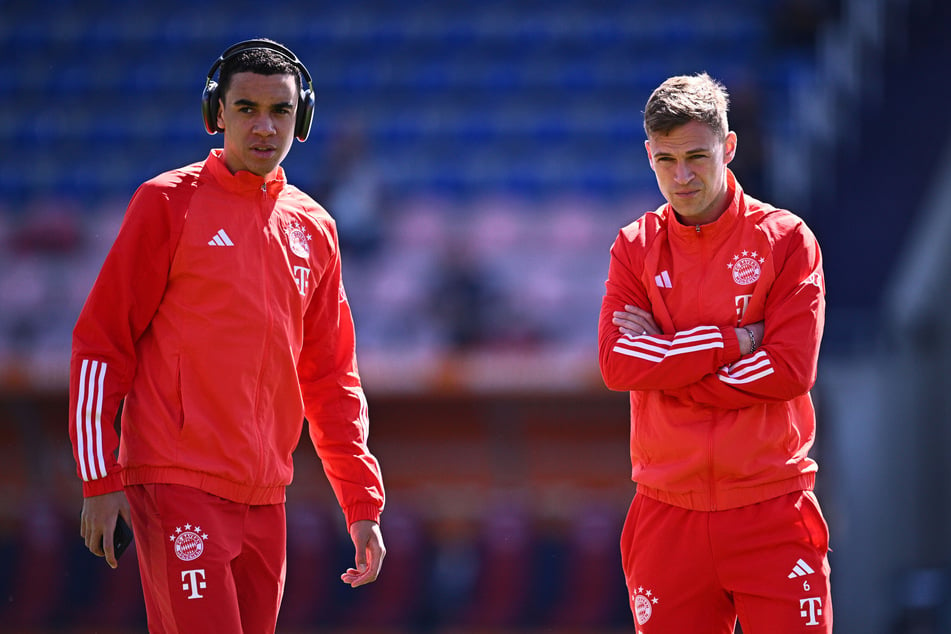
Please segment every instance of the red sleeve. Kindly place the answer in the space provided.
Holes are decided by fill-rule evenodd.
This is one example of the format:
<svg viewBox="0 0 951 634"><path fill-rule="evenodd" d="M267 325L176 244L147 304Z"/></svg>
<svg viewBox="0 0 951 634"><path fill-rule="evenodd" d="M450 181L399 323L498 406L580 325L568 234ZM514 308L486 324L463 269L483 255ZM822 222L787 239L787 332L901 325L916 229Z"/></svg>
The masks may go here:
<svg viewBox="0 0 951 634"><path fill-rule="evenodd" d="M298 364L298 369L310 436L349 526L359 520L379 520L384 504L385 496L379 464L368 448L369 425L367 404L359 376L356 357L354 324L342 281L339 248L335 230L330 223L325 234L332 247L330 264L322 274L304 317L304 342Z"/></svg>
<svg viewBox="0 0 951 634"><path fill-rule="evenodd" d="M83 482L84 497L121 490L120 469L115 456L119 440L114 424L120 403L130 388L136 368L136 343L154 316L167 284L172 254L181 230L179 223L173 221L168 198L153 182L140 187L131 200L119 232L81 311L73 332L70 378L69 432L78 474Z"/></svg>
<svg viewBox="0 0 951 634"><path fill-rule="evenodd" d="M621 231L612 248L606 292L602 302L599 324L599 350L600 368L604 382L609 389L620 391L645 390L671 390L692 384L715 372L725 364L736 360L740 357L738 341L733 327L701 326L670 334L631 336L621 334L617 326L612 323L613 313L630 304L648 311L652 310L650 299L640 274L643 269L643 257L646 247L642 234L631 233L629 228ZM659 325L662 321L655 313L654 318Z"/></svg>
<svg viewBox="0 0 951 634"><path fill-rule="evenodd" d="M774 247L774 255L781 264L774 282L767 295L764 314L765 333L762 344L755 352L730 365L719 368L715 373L684 389L669 394L704 404L730 409L742 408L767 401L786 401L809 392L815 381L820 343L824 326L824 282L820 249L811 231L801 222Z"/></svg>

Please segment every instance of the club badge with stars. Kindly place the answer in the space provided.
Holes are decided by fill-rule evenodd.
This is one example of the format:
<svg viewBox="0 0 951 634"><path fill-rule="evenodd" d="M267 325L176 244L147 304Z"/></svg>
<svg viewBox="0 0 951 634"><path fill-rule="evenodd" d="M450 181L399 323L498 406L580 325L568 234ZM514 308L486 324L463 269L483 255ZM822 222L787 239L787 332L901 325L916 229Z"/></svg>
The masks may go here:
<svg viewBox="0 0 951 634"><path fill-rule="evenodd" d="M726 267L731 270L734 282L739 285L747 285L752 284L759 280L762 270L761 266L765 262L765 258L761 256L755 251L750 252L745 250L738 254L733 256L732 260Z"/></svg>
<svg viewBox="0 0 951 634"><path fill-rule="evenodd" d="M200 557L204 550L205 542L209 537L198 525L185 524L184 527L176 527L175 531L170 537L170 541L173 543L175 555L182 561L192 561Z"/></svg>
<svg viewBox="0 0 951 634"><path fill-rule="evenodd" d="M635 617L639 625L643 625L651 618L654 608L659 602L658 597L652 593L651 589L645 589L640 586L632 597Z"/></svg>
<svg viewBox="0 0 951 634"><path fill-rule="evenodd" d="M312 237L302 226L298 221L293 221L285 230L288 240L290 250L297 256L305 259L309 257L310 253L310 241Z"/></svg>

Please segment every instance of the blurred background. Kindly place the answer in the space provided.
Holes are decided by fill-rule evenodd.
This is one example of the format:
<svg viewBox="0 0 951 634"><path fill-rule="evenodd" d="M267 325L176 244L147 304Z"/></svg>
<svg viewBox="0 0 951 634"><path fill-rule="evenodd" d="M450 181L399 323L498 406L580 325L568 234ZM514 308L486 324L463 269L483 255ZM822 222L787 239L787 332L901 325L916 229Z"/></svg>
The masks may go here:
<svg viewBox="0 0 951 634"><path fill-rule="evenodd" d="M819 491L831 529L836 630L846 634L951 633L951 526L949 286L951 230L951 4L943 0L525 0L210 2L2 1L0 9L0 226L0 631L33 633L146 631L134 551L113 572L86 551L77 532L82 498L65 430L71 329L137 184L162 171L203 159L221 140L202 131L199 102L207 71L222 50L243 38L272 37L293 49L314 76L318 109L309 141L295 145L284 165L290 181L309 192L337 218L371 417L371 448L381 460L389 493L383 528L389 552L380 581L353 592L337 579L353 558L343 522L306 435L296 455L296 480L288 492L288 584L278 631L294 632L631 632L617 542L631 496L626 395L606 391L597 369L597 319L611 244L619 228L661 202L644 153L641 111L650 91L669 75L706 71L725 83L732 95L731 124L740 137L734 170L749 193L800 214L823 245L827 278L828 319L817 386Z"/></svg>

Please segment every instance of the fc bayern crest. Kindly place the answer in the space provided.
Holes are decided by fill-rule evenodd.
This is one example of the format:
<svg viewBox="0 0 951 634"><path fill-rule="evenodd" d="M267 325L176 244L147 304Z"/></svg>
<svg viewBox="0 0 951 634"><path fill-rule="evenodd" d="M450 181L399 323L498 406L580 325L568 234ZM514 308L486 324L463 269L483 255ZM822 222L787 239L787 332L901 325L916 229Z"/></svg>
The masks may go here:
<svg viewBox="0 0 951 634"><path fill-rule="evenodd" d="M288 240L290 250L299 257L304 258L308 258L310 253L310 248L309 244L312 237L296 220L285 229Z"/></svg>
<svg viewBox="0 0 951 634"><path fill-rule="evenodd" d="M654 596L651 590L640 587L632 598L635 617L639 625L643 625L651 618L654 608L659 601L655 594Z"/></svg>
<svg viewBox="0 0 951 634"><path fill-rule="evenodd" d="M761 257L756 251L751 252L744 250L739 255L734 255L731 261L727 266L731 271L734 282L740 285L749 285L754 283L759 280L762 270L761 265L765 262L765 258Z"/></svg>
<svg viewBox="0 0 951 634"><path fill-rule="evenodd" d="M170 541L173 543L175 555L182 561L191 561L200 557L204 550L205 541L210 537L198 526L194 526L185 523L184 528L177 526L175 531L170 537Z"/></svg>

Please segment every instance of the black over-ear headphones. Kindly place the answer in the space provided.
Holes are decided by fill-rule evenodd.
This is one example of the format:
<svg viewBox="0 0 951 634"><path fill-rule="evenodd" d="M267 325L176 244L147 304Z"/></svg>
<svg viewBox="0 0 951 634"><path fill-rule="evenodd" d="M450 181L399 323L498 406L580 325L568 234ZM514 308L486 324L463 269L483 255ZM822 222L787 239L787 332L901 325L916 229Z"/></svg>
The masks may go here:
<svg viewBox="0 0 951 634"><path fill-rule="evenodd" d="M295 126L295 135L298 140L305 141L309 135L315 108L315 99L311 76L302 62L287 48L269 40L252 39L238 43L225 50L212 66L208 73L202 96L202 114L206 131L211 135L224 131L217 126L217 118L219 106L219 85L213 78L215 73L225 61L243 51L254 49L266 49L276 52L284 57L297 68L302 78L300 95Z"/></svg>

